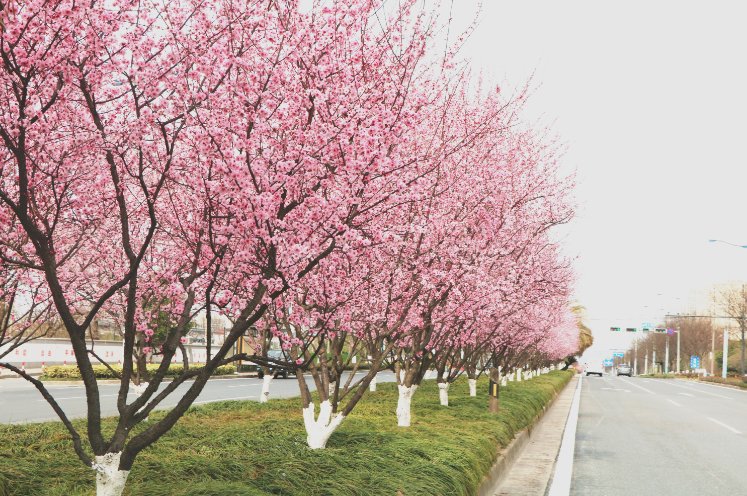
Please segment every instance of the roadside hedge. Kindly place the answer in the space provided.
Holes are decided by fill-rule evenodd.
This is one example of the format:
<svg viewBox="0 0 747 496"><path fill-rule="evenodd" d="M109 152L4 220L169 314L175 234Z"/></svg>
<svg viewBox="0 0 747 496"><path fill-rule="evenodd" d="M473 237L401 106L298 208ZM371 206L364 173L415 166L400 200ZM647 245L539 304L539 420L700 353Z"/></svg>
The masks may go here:
<svg viewBox="0 0 747 496"><path fill-rule="evenodd" d="M480 378L477 397L469 397L466 379L460 379L450 387L450 407L440 406L436 381L426 380L413 397L413 425L405 429L396 426L397 385L379 382L378 392L369 393L332 436L325 450L307 449L299 398L275 399L263 404L253 401L225 401L193 407L160 441L140 454L129 478L124 496L474 496L502 447L507 445L518 431L528 426L571 377L572 372L556 371L526 381L512 382L500 392L501 411L496 415L487 411L488 378ZM93 496L95 475L75 457L69 435L59 421L24 425L0 425L0 496ZM114 429L115 419L105 419L105 428ZM156 422L165 412L152 412L151 419ZM74 420L76 427L85 430L85 420Z"/></svg>
<svg viewBox="0 0 747 496"><path fill-rule="evenodd" d="M54 365L44 367L41 380L81 380L80 370L74 365ZM97 379L117 379L116 375L104 365L93 365L94 373ZM217 368L214 375L230 375L236 373L236 367L233 365L224 365ZM167 372L166 377L175 377L181 374L184 369L182 364L172 364ZM154 373L158 368L160 364L147 364L147 368L149 372ZM122 369L121 365L113 365L112 368L120 374ZM202 368L203 364L198 364L196 368Z"/></svg>

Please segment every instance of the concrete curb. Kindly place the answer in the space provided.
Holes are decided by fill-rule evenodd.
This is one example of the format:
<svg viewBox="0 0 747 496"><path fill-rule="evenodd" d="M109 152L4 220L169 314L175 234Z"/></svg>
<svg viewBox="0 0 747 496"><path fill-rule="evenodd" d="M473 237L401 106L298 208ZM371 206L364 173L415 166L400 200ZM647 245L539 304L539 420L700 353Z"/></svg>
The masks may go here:
<svg viewBox="0 0 747 496"><path fill-rule="evenodd" d="M526 428L518 432L510 443L500 452L496 461L479 486L477 496L493 496L515 462L521 455L524 449L531 439L531 434L534 429L542 420L545 414L560 395L573 381L573 375L562 389L556 392L552 399L545 405L543 409Z"/></svg>

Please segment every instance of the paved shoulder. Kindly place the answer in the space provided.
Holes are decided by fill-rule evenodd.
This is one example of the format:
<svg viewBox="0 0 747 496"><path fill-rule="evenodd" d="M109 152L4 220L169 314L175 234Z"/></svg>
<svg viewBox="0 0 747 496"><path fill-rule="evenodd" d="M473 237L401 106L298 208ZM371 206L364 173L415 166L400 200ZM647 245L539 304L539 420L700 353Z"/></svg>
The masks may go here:
<svg viewBox="0 0 747 496"><path fill-rule="evenodd" d="M496 496L544 496L561 443L566 422L573 399L579 377L575 376L559 395L540 421L531 432L530 439L519 457L514 463L494 494Z"/></svg>

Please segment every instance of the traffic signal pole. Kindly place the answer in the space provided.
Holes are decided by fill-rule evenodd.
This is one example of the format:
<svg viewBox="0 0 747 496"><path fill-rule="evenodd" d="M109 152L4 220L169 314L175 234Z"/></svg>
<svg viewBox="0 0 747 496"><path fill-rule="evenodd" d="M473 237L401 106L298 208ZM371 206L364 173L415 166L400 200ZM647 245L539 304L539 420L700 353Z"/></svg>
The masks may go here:
<svg viewBox="0 0 747 496"><path fill-rule="evenodd" d="M677 356L676 373L679 374L680 372L680 330L678 326L676 333L677 331Z"/></svg>

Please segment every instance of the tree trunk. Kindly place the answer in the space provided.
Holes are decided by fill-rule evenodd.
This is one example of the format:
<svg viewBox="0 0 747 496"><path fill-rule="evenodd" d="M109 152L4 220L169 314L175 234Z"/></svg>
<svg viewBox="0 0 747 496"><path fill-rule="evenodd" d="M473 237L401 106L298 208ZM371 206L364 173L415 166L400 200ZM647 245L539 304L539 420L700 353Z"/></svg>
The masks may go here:
<svg viewBox="0 0 747 496"><path fill-rule="evenodd" d="M469 379L468 380L470 397L476 397L477 395L476 388L477 384L477 380L472 378L471 378Z"/></svg>
<svg viewBox="0 0 747 496"><path fill-rule="evenodd" d="M93 468L96 470L96 485L97 489L96 496L120 496L123 492L129 474L129 470L119 470L121 452L117 453L108 453L104 455L95 457L95 464Z"/></svg>
<svg viewBox="0 0 747 496"><path fill-rule="evenodd" d="M412 398L418 386L416 384L409 387L402 385L398 385L399 394L398 399L397 409L396 411L399 427L409 427L411 423L411 404Z"/></svg>
<svg viewBox="0 0 747 496"><path fill-rule="evenodd" d="M491 389L489 396L489 403L488 407L490 413L498 413L500 406L499 398L500 382L501 378L500 375L500 371L494 367L490 369L490 374L491 388L495 386L495 395Z"/></svg>
<svg viewBox="0 0 747 496"><path fill-rule="evenodd" d="M319 416L315 420L315 407L314 403L310 403L308 407L303 409L303 414L304 424L307 434L307 443L310 449L323 449L332 434L339 426L344 419L344 415L340 414L332 414L332 407L329 400L325 400L320 405Z"/></svg>
<svg viewBox="0 0 747 496"><path fill-rule="evenodd" d="M268 402L270 391L270 384L273 379L273 373L265 373L263 379L262 388L259 401L260 403L264 403Z"/></svg>
<svg viewBox="0 0 747 496"><path fill-rule="evenodd" d="M438 382L440 404L443 406L449 406L448 392L450 384L447 382Z"/></svg>

